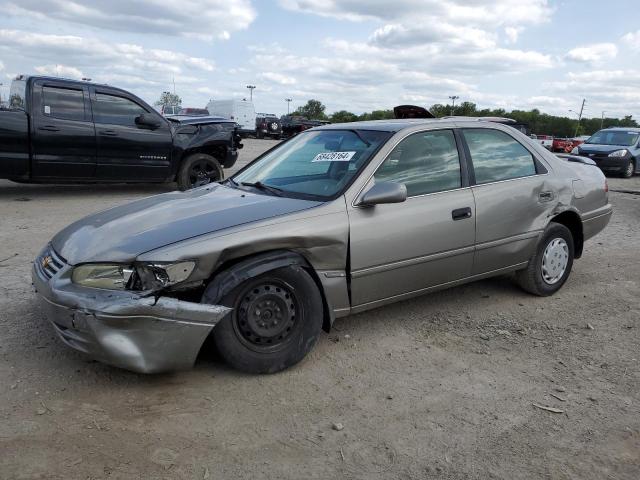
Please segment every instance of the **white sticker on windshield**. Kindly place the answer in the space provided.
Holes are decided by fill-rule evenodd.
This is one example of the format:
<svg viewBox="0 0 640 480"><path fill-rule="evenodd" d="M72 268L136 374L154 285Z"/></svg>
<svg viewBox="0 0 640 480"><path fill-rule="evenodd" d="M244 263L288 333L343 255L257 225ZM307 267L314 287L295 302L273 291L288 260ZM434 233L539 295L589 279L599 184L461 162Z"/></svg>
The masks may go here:
<svg viewBox="0 0 640 480"><path fill-rule="evenodd" d="M44 107L44 113L48 115L52 112L50 111L50 106L46 105Z"/></svg>
<svg viewBox="0 0 640 480"><path fill-rule="evenodd" d="M323 162L327 161L329 162L340 161L344 161L348 162L357 153L354 151L348 151L344 152L331 152L321 153L317 155L311 162Z"/></svg>

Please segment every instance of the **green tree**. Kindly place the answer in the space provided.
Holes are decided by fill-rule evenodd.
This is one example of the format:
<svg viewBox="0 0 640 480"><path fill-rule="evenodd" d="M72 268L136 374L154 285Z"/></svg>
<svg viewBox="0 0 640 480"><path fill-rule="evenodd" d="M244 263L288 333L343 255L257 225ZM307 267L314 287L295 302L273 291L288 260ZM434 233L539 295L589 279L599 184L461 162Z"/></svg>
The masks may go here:
<svg viewBox="0 0 640 480"><path fill-rule="evenodd" d="M358 120L358 116L351 112L344 110L332 113L329 118L332 123L342 123L353 122Z"/></svg>
<svg viewBox="0 0 640 480"><path fill-rule="evenodd" d="M176 94L166 91L161 94L161 95L158 101L154 102L156 106L182 106L182 99Z"/></svg>
<svg viewBox="0 0 640 480"><path fill-rule="evenodd" d="M293 115L300 115L306 117L307 119L320 120L326 120L327 118L325 113L326 107L320 100L310 99L304 106L300 107L293 112Z"/></svg>
<svg viewBox="0 0 640 480"><path fill-rule="evenodd" d="M394 118L394 114L393 110L375 110L369 113L364 113L358 117L358 120L364 121L371 120L377 120L392 119Z"/></svg>

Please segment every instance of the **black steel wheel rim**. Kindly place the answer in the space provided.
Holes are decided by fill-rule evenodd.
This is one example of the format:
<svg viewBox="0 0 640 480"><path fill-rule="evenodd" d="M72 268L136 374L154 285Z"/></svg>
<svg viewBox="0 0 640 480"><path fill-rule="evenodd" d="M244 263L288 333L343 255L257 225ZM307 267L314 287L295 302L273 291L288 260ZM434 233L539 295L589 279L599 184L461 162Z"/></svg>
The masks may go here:
<svg viewBox="0 0 640 480"><path fill-rule="evenodd" d="M239 339L252 350L265 353L279 349L289 341L299 322L299 318L302 313L297 299L290 286L275 280L270 280L253 285L246 289L237 301L233 324L234 329Z"/></svg>
<svg viewBox="0 0 640 480"><path fill-rule="evenodd" d="M189 170L189 179L192 187L197 187L211 183L219 180L219 173L217 167L212 162L205 160L201 160L194 163Z"/></svg>

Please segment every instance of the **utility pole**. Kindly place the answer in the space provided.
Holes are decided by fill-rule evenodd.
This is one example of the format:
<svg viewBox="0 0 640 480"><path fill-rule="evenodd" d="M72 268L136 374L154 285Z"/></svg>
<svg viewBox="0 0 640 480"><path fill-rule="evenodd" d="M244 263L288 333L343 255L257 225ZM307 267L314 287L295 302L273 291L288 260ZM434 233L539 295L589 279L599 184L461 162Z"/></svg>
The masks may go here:
<svg viewBox="0 0 640 480"><path fill-rule="evenodd" d="M451 112L450 113L452 117L454 115L455 101L457 99L459 99L459 96L455 96L456 95L452 96L447 97L452 100Z"/></svg>
<svg viewBox="0 0 640 480"><path fill-rule="evenodd" d="M175 96L176 92L175 82L175 78L173 75L172 79L173 83L173 93Z"/></svg>
<svg viewBox="0 0 640 480"><path fill-rule="evenodd" d="M602 111L601 118L601 125L600 129L603 129L603 123L605 111Z"/></svg>
<svg viewBox="0 0 640 480"><path fill-rule="evenodd" d="M578 131L580 124L586 101L586 99L583 99L580 111L578 118L578 123L577 123L575 132L574 137L577 137Z"/></svg>
<svg viewBox="0 0 640 480"><path fill-rule="evenodd" d="M4 85L3 83L0 83L0 108L2 105L2 94L1 87L5 86Z"/></svg>
<svg viewBox="0 0 640 480"><path fill-rule="evenodd" d="M250 90L250 101L252 101L252 96L253 90L257 87L254 85L247 85L246 88Z"/></svg>
<svg viewBox="0 0 640 480"><path fill-rule="evenodd" d="M290 111L290 102L293 100L290 98L286 98L285 100L287 103L287 115L289 115Z"/></svg>

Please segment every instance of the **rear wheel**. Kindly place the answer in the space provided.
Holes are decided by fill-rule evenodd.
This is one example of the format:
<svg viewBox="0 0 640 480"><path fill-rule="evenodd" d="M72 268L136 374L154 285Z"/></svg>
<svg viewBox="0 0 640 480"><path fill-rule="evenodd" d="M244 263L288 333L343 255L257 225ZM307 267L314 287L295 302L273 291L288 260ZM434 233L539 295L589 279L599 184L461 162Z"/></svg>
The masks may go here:
<svg viewBox="0 0 640 480"><path fill-rule="evenodd" d="M187 157L183 162L177 176L177 181L179 189L184 191L224 179L224 172L218 161L212 156L206 154L198 153Z"/></svg>
<svg viewBox="0 0 640 480"><path fill-rule="evenodd" d="M520 286L527 292L541 296L549 296L558 291L566 281L571 271L574 257L574 244L573 237L569 229L561 224L553 222L546 229L534 255L525 269L516 272L516 278Z"/></svg>
<svg viewBox="0 0 640 480"><path fill-rule="evenodd" d="M629 160L628 164L625 168L622 173L622 177L625 178L629 178L633 176L635 168L634 169L634 164L633 160Z"/></svg>
<svg viewBox="0 0 640 480"><path fill-rule="evenodd" d="M292 266L274 270L244 282L224 297L220 303L233 308L232 312L213 329L213 339L219 351L228 364L239 370L250 373L274 373L296 364L313 348L320 334L323 318L323 305L319 290L310 275L302 267ZM203 298L207 298L206 291Z"/></svg>

